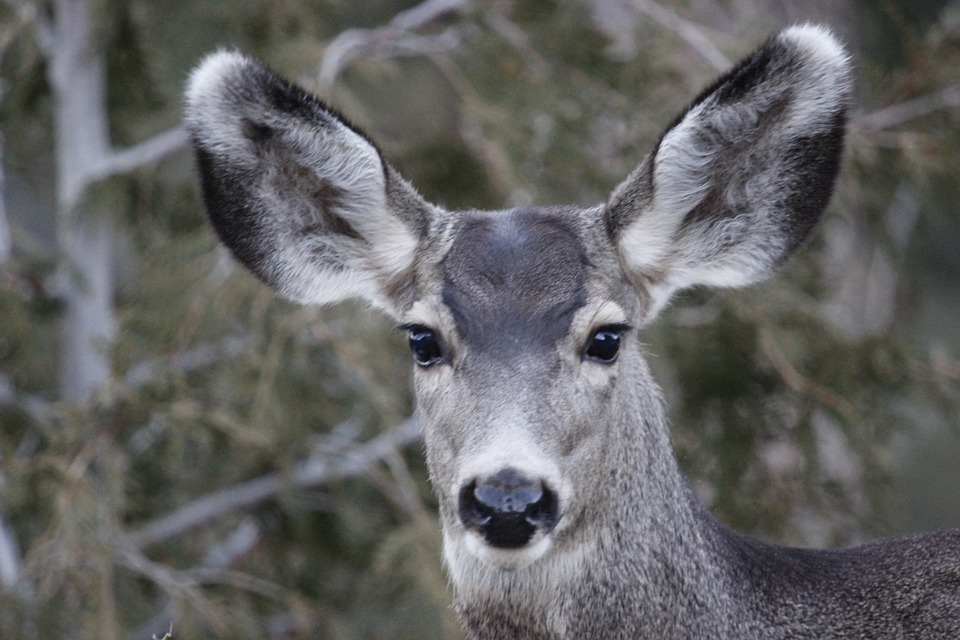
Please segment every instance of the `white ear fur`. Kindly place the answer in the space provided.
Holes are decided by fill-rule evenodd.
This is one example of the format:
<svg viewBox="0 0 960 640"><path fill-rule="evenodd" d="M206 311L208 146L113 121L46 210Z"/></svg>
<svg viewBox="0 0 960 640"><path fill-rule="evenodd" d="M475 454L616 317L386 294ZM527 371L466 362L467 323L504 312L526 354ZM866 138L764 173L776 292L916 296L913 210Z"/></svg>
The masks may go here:
<svg viewBox="0 0 960 640"><path fill-rule="evenodd" d="M650 317L656 314L674 291L696 285L741 286L763 279L772 273L809 231L830 195L842 142L843 116L849 97L851 81L849 57L832 35L822 27L805 25L783 30L697 100L662 138L651 158L614 193L610 207L636 206L639 210L619 234L618 246L627 269L645 280L651 299ZM797 205L798 199L808 197L815 206ZM610 214L620 218L628 217L621 211ZM810 141L823 140L822 149Z"/></svg>
<svg viewBox="0 0 960 640"><path fill-rule="evenodd" d="M221 238L244 264L284 295L302 303L323 304L357 296L385 308L391 304L383 295L384 283L410 270L419 239L395 214L388 199L388 171L375 145L309 94L279 78L260 63L236 53L223 51L208 56L191 75L186 93L187 121L197 150L208 213Z"/></svg>

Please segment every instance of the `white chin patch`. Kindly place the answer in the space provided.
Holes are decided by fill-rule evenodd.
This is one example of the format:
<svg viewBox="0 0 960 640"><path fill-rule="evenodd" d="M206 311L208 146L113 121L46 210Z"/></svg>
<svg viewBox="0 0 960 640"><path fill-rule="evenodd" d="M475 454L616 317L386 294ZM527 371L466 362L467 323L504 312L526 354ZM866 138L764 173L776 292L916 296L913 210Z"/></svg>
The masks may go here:
<svg viewBox="0 0 960 640"><path fill-rule="evenodd" d="M537 534L532 542L521 548L513 549L508 549L493 547L486 542L482 536L472 531L468 531L465 536L465 544L467 552L482 562L495 567L506 570L516 570L531 564L545 555L552 546L552 539L549 535Z"/></svg>

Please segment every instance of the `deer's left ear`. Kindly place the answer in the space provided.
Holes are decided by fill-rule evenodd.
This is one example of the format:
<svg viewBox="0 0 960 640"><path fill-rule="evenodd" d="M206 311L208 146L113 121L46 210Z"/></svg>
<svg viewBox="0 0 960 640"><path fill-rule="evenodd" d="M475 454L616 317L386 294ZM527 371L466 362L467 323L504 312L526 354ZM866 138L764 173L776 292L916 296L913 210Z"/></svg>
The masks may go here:
<svg viewBox="0 0 960 640"><path fill-rule="evenodd" d="M817 222L832 193L842 154L846 112L851 90L851 68L848 55L830 33L821 27L805 25L783 30L709 88L665 131L652 153L612 195L605 215L626 269L650 296L646 318L651 319L677 290L696 285L728 287L745 285L768 277L799 246Z"/></svg>
<svg viewBox="0 0 960 640"><path fill-rule="evenodd" d="M218 52L206 58L192 74L186 96L186 120L194 143L206 211L221 240L246 267L278 292L295 301L307 304L329 304L348 298L361 298L396 315L399 291L412 280L416 250L441 211L424 201L383 159L377 148L367 137L306 91L278 76L261 62L233 52Z"/></svg>

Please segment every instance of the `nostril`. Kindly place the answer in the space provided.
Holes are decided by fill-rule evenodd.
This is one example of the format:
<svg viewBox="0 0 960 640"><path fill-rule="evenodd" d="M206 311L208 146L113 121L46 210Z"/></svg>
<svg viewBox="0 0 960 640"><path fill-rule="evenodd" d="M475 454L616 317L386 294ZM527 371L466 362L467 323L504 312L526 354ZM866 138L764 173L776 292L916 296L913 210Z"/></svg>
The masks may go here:
<svg viewBox="0 0 960 640"><path fill-rule="evenodd" d="M554 527L558 519L558 500L556 494L540 481L531 481L515 469L506 468L487 478L470 482L461 489L459 497L459 514L464 525L481 533L487 542L493 546L507 548L518 548L527 544L538 529L548 531Z"/></svg>
<svg viewBox="0 0 960 640"><path fill-rule="evenodd" d="M523 512L531 505L541 500L543 493L542 484L507 484L495 482L488 482L475 486L474 497L483 505L495 510L505 512Z"/></svg>

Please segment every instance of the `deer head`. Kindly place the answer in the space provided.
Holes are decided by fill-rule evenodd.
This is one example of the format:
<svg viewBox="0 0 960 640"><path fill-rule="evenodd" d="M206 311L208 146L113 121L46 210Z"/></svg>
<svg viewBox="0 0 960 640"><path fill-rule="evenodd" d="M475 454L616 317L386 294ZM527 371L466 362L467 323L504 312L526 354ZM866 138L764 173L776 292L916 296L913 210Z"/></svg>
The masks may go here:
<svg viewBox="0 0 960 640"><path fill-rule="evenodd" d="M448 211L428 203L387 163L373 142L326 105L254 60L232 53L214 53L192 74L187 95L187 117L200 168L204 200L215 230L241 263L281 294L303 304L330 304L346 298L363 298L391 315L409 333L418 406L425 434L431 480L439 499L447 560L454 577L470 562L495 571L517 571L560 553L572 557L625 515L652 527L684 495L670 448L659 390L649 375L638 334L678 290L694 286L741 287L770 276L805 239L828 202L838 169L851 79L847 56L831 35L818 27L802 26L782 31L699 96L663 133L647 157L604 203L591 207L527 207L498 211Z"/></svg>

